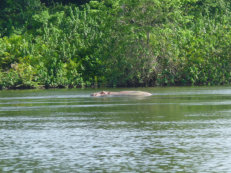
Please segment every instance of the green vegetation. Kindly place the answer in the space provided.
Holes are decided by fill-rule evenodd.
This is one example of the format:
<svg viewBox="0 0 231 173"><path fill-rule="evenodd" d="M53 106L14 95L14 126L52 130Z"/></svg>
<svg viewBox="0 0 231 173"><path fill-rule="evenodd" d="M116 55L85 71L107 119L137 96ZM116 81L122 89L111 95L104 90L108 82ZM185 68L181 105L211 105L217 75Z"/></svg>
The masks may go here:
<svg viewBox="0 0 231 173"><path fill-rule="evenodd" d="M61 0L54 1L42 0L23 0L19 1L9 0L2 0L0 8L0 88L11 88L62 87L105 86L133 86L198 85L226 85L231 83L231 3L227 0L97 0L73 1Z"/></svg>

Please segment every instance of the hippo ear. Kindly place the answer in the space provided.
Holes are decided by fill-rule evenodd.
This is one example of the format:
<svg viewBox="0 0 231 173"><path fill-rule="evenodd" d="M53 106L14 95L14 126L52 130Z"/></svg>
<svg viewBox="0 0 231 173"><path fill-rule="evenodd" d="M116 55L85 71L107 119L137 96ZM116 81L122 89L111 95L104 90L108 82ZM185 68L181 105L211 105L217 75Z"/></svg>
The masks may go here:
<svg viewBox="0 0 231 173"><path fill-rule="evenodd" d="M106 91L101 91L100 94L101 94L105 95L109 93Z"/></svg>

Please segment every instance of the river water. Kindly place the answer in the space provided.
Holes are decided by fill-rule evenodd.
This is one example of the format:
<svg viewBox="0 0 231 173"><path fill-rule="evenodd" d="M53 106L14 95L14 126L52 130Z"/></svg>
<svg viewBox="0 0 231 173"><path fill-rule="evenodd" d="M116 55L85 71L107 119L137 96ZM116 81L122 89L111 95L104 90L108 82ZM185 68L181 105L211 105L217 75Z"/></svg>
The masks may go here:
<svg viewBox="0 0 231 173"><path fill-rule="evenodd" d="M209 172L230 172L231 166L231 87L178 87L174 88L139 88L139 90L151 92L153 95L149 97L103 97L99 98L89 97L90 93L99 90L81 89L23 90L0 91L0 172L81 172ZM116 92L119 89L111 89Z"/></svg>

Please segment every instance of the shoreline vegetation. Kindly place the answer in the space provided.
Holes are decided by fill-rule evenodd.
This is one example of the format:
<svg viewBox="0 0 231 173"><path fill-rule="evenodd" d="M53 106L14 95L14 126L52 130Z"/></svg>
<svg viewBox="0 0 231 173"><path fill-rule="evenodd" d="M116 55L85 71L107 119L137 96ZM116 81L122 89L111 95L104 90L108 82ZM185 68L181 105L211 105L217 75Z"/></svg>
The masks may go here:
<svg viewBox="0 0 231 173"><path fill-rule="evenodd" d="M164 86L231 85L231 2L227 0L82 0L78 1L70 0L22 0L18 1L2 0L0 7L0 89L51 88L107 87L141 87Z"/></svg>

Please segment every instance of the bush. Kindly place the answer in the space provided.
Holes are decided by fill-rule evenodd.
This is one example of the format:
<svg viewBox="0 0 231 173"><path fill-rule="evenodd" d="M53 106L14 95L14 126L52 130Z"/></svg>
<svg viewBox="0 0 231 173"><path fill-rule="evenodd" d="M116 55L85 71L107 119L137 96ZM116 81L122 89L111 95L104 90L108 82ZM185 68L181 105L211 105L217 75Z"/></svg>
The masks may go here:
<svg viewBox="0 0 231 173"><path fill-rule="evenodd" d="M5 0L0 9L0 36L0 88L31 88L43 86L47 88L52 87L73 87L96 86L153 86L158 85L162 86L169 85L219 85L230 84L231 74L230 44L231 38L230 2L226 0L186 0L182 1L176 0L146 0L142 1L126 0L119 0L91 1L81 6L73 1L66 1L62 4L50 3L43 1L45 5L38 0L34 0L15 2ZM5 23L7 17L10 21Z"/></svg>

